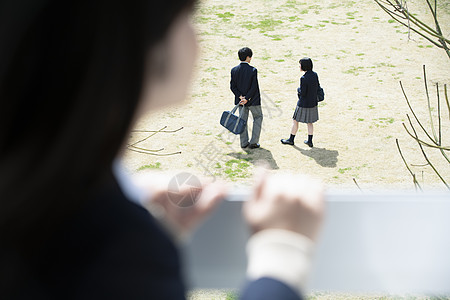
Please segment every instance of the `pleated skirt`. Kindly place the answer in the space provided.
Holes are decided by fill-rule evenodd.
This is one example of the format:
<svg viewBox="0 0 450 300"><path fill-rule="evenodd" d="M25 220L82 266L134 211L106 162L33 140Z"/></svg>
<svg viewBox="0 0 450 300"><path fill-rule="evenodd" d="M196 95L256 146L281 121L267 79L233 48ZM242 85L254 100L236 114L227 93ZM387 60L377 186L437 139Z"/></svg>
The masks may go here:
<svg viewBox="0 0 450 300"><path fill-rule="evenodd" d="M319 117L318 116L318 108L317 106L310 108L306 108L297 106L294 113L293 118L295 120L298 122L305 123L313 123L317 121L318 121Z"/></svg>

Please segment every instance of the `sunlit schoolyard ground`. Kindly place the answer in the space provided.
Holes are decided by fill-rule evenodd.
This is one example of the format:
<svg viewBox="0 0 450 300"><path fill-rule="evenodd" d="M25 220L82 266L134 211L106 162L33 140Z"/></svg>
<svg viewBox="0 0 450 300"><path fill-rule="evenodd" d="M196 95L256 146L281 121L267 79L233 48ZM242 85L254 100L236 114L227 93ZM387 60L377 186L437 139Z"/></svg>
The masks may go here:
<svg viewBox="0 0 450 300"><path fill-rule="evenodd" d="M193 20L198 31L199 55L191 89L184 105L172 107L144 117L135 129L157 131L150 137L146 132L132 132L129 143L151 151L149 155L127 149L124 162L131 172L136 173L152 170L168 173L184 171L240 185L249 183L256 166L262 163L273 172L307 173L320 179L330 188L355 190L359 187L366 192L382 189L414 189L412 178L400 156L396 143L397 138L404 156L425 190L446 188L430 168L424 165L425 161L417 143L407 134L402 124L408 122L405 114L411 114L399 84L400 80L417 115L429 129L429 115L424 85L423 65L426 65L427 79L432 105L432 114L436 117L436 82L442 86L450 83L450 61L445 52L391 19L374 1L322 0L315 1L272 0L237 1L233 0L201 0ZM264 118L259 150L241 150L238 137L226 132L219 122L222 112L233 108L233 95L229 89L230 69L239 63L236 51L246 45L255 52L251 64L258 69ZM306 56L311 57L325 93L325 100L319 106L319 121L315 123L314 149L303 144L307 127L300 125L295 146L282 145L279 139L289 137L292 115L296 105L300 74L298 66L299 59ZM437 5L443 33L450 33L450 3L442 0ZM316 293L311 299L404 299L390 295L369 297ZM428 23L433 24L424 0L407 1L409 9ZM191 299L235 299L231 291L202 292L190 295ZM442 139L446 145L450 144L449 112L442 102ZM429 151L428 155L444 177L450 178L449 164L441 163L440 153ZM428 299L412 296L407 299Z"/></svg>

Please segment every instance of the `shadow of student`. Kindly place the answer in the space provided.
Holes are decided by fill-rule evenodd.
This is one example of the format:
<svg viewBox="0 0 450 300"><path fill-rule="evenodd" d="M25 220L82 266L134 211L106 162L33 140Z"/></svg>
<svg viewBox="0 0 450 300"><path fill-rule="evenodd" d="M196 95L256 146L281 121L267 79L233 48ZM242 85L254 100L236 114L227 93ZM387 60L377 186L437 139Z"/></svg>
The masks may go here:
<svg viewBox="0 0 450 300"><path fill-rule="evenodd" d="M274 170L280 169L270 150L262 148L252 149L247 149L242 149L247 153L238 152L228 153L227 155L231 156L237 159L242 159L247 161L255 165L263 165L261 166Z"/></svg>
<svg viewBox="0 0 450 300"><path fill-rule="evenodd" d="M325 148L317 148L315 147L307 149L299 148L297 145L292 146L302 154L309 157L313 158L320 166L324 167L333 168L337 166L338 157L339 153L337 150L328 150Z"/></svg>

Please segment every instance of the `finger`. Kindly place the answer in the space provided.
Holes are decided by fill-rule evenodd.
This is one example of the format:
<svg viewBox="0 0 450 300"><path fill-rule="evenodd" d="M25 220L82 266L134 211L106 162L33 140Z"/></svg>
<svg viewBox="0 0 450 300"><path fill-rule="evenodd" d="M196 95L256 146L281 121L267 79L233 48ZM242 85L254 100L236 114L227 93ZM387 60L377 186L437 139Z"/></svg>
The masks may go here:
<svg viewBox="0 0 450 300"><path fill-rule="evenodd" d="M213 183L207 184L203 186L203 190L199 197L197 202L194 207L199 214L206 214L210 212L217 207L220 202L224 199L227 193L227 189L226 185L220 182L215 182Z"/></svg>
<svg viewBox="0 0 450 300"><path fill-rule="evenodd" d="M267 171L263 168L259 168L255 173L254 182L255 189L254 190L253 197L252 197L254 201L259 201L262 197L264 188L267 183L268 179Z"/></svg>

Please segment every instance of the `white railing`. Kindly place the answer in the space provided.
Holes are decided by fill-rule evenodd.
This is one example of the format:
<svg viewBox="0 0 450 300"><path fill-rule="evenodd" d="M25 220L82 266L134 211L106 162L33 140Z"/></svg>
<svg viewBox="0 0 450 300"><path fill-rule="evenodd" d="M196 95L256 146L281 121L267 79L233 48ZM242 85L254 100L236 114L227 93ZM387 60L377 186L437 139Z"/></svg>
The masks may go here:
<svg viewBox="0 0 450 300"><path fill-rule="evenodd" d="M364 292L445 294L450 295L450 193L397 193L357 194L332 192L327 195L327 213L317 249L310 285L311 291ZM186 279L192 288L239 288L245 280L246 259L245 254L245 244L249 234L241 213L243 195L239 194L224 202L214 214L196 231L183 251L187 270Z"/></svg>

